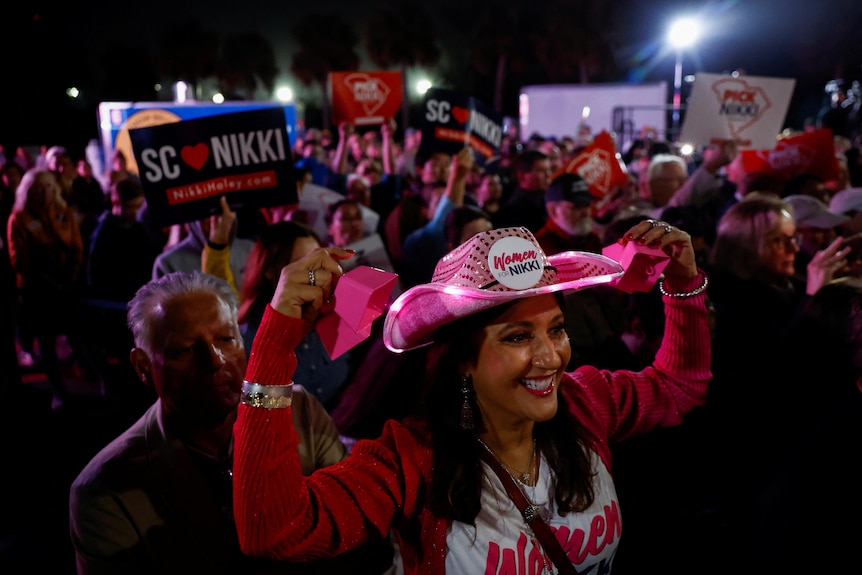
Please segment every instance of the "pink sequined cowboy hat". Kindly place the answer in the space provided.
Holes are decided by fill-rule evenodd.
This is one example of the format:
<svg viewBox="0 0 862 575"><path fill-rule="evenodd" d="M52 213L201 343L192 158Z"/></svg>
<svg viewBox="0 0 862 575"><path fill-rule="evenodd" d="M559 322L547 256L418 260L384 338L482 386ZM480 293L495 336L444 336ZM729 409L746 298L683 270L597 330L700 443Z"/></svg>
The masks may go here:
<svg viewBox="0 0 862 575"><path fill-rule="evenodd" d="M622 275L623 269L618 262L597 253L574 251L546 256L531 232L524 227L509 227L478 233L439 260L431 282L412 287L399 296L391 305L385 318L383 332L384 343L389 350L399 353L431 344L435 330L452 321L513 300L561 291L575 291L609 282Z"/></svg>

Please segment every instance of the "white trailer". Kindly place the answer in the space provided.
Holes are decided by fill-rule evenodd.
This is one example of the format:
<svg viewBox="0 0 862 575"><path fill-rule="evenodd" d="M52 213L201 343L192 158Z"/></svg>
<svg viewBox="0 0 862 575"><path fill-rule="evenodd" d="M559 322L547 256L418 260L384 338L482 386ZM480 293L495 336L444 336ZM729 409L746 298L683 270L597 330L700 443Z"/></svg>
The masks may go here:
<svg viewBox="0 0 862 575"><path fill-rule="evenodd" d="M581 125L588 126L591 134L595 135L605 130L616 136L619 144L629 142L642 126L653 126L660 136L671 139L667 131L667 122L669 94L666 82L631 84L621 83L534 85L523 87L520 92L519 109L520 138L525 141L533 134L560 139L564 136L577 137Z"/></svg>

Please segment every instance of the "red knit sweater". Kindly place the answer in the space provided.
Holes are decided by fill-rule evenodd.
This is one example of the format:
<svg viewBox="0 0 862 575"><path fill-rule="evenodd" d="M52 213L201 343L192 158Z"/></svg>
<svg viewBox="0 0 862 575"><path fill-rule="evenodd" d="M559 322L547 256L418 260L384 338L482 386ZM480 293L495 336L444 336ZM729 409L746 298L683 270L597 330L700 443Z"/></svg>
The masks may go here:
<svg viewBox="0 0 862 575"><path fill-rule="evenodd" d="M360 545L372 538L386 537L392 527L397 531L405 574L442 575L445 571L447 519L433 516L424 504L433 461L427 432L421 424L387 423L379 439L358 441L346 461L317 471L307 478L302 475L297 453L298 437L293 428L290 409L269 410L241 405L235 428L234 483L235 514L241 547L248 555L298 560L332 556ZM558 392L567 395L573 415L583 423L600 458L611 468L609 444L661 427L678 425L686 413L704 402L710 373L710 340L704 294L686 299L665 298L666 334L652 366L640 372L612 372L584 366L564 376ZM281 315L268 307L253 346L246 380L263 384L288 384L297 362L292 351L302 337L304 322ZM666 280L669 291L689 291L699 286L702 277L685 280Z"/></svg>

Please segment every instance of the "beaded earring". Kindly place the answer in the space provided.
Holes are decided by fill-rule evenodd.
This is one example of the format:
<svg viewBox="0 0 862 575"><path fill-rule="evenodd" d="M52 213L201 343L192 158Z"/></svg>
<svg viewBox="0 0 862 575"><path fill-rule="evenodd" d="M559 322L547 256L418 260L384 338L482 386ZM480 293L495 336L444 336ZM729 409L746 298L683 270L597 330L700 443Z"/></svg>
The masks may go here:
<svg viewBox="0 0 862 575"><path fill-rule="evenodd" d="M470 400L470 397L472 393L472 377L469 375L465 375L461 377L461 392L463 399L461 411L460 428L466 431L471 431L475 429L475 426L472 407Z"/></svg>

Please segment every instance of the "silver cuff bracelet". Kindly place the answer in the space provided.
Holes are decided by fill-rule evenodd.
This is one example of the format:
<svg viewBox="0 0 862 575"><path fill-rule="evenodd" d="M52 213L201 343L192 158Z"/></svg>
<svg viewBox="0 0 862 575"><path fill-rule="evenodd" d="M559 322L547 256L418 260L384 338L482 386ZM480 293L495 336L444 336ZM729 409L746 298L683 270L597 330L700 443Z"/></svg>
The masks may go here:
<svg viewBox="0 0 862 575"><path fill-rule="evenodd" d="M259 407L267 409L278 409L290 407L292 402L292 387L293 383L286 385L262 385L255 383L251 383L244 380L240 399L240 403L253 407Z"/></svg>

